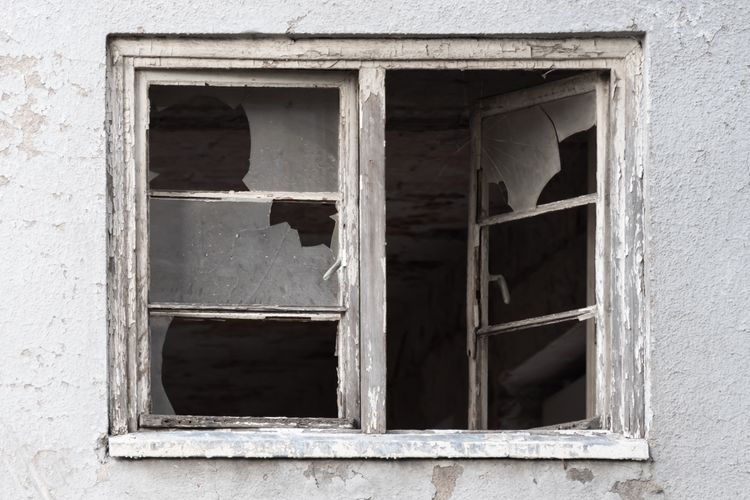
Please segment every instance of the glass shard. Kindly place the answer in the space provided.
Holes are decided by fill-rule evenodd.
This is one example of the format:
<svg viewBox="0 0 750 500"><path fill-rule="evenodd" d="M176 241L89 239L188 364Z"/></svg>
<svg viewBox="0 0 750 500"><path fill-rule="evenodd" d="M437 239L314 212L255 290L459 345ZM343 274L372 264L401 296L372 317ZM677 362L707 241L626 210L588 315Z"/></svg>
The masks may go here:
<svg viewBox="0 0 750 500"><path fill-rule="evenodd" d="M151 363L150 367L151 377L151 392L152 408L151 413L156 414L173 414L174 410L167 394L164 388L162 376L163 356L163 350L164 344L168 330L172 321L172 317L164 316L151 316L149 321L150 335L150 351Z"/></svg>
<svg viewBox="0 0 750 500"><path fill-rule="evenodd" d="M533 107L512 112L488 116L482 121L482 145L481 164L485 177L485 182L494 183L504 182L508 195L508 205L515 211L529 209L536 206L538 197L547 183L560 169L560 161L556 134L552 121L540 107Z"/></svg>
<svg viewBox="0 0 750 500"><path fill-rule="evenodd" d="M324 280L325 273L336 262L336 253L330 248L323 245L303 247L298 234L286 221L270 225L271 202L239 202L163 199L151 199L150 208L151 279L150 300L156 302L196 303L217 305L338 306L338 275ZM321 224L325 226L330 217L325 217Z"/></svg>
<svg viewBox="0 0 750 500"><path fill-rule="evenodd" d="M174 414L183 415L236 416L337 417L337 359L335 354L337 322L308 322L194 319L175 317L167 329L163 352L163 375L164 387L174 407Z"/></svg>
<svg viewBox="0 0 750 500"><path fill-rule="evenodd" d="M595 139L581 133L594 127L596 119L595 92L590 92L511 112L485 117L482 124L482 165L486 182L490 183L490 215L533 208L539 203L546 203L588 193L587 158L588 152L584 146L582 157L570 159L571 151L577 145ZM557 180L571 175L583 180L583 184L571 187L569 179ZM568 173L565 168L577 169L583 167L584 175L579 177L576 172ZM501 191L492 192L493 184L502 185ZM561 184L547 190L548 184ZM554 191L561 191L556 197Z"/></svg>
<svg viewBox="0 0 750 500"><path fill-rule="evenodd" d="M556 129L558 142L561 142L572 135L589 129L595 125L596 121L596 95L594 91L557 100L541 105L544 110L552 121Z"/></svg>

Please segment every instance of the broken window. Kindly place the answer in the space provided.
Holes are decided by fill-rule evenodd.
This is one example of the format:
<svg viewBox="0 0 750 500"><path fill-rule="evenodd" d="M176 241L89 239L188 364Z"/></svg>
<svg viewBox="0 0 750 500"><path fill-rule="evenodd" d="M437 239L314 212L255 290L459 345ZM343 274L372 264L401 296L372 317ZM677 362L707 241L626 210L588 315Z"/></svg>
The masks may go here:
<svg viewBox="0 0 750 500"><path fill-rule="evenodd" d="M396 71L389 73L386 90L386 194L388 382L387 428L406 429L419 428L526 429L594 418L596 302L594 260L596 230L597 178L596 75L572 75L564 73L469 71Z"/></svg>
<svg viewBox="0 0 750 500"><path fill-rule="evenodd" d="M366 432L414 429L525 429L592 420L597 416L597 339L603 336L604 273L601 253L607 221L602 163L602 93L607 81L595 72L480 70L399 70L331 71L264 70L220 71L145 71L136 86L135 211L138 285L132 290L144 304L131 320L148 334L137 336L137 425L144 427L288 427L361 428ZM377 355L372 340L388 334L382 353Z"/></svg>
<svg viewBox="0 0 750 500"><path fill-rule="evenodd" d="M147 131L149 276L148 303L150 334L150 408L139 418L143 426L231 426L306 425L354 426L358 401L356 378L356 322L345 314L352 305L357 266L352 251L356 246L350 229L356 228L353 195L342 175L354 169L347 139L354 125L342 118L351 109L352 81L348 75L323 76L260 72L249 77L191 76L182 81L151 82L146 94L148 101Z"/></svg>
<svg viewBox="0 0 750 500"><path fill-rule="evenodd" d="M596 94L587 76L582 85L560 73L560 81L546 83L539 72L390 72L386 113L386 180L388 428L459 428L506 429L538 427L593 417L591 395L595 305L593 264L596 192ZM299 419L345 426L357 425L356 393L345 379L355 361L340 351L355 330L345 324L347 307L346 247L339 234L346 212L341 135L344 126L339 88L205 85L152 85L149 90L149 236L152 410L141 422L148 426L264 425L262 418L287 418L291 425L301 425ZM472 296L471 316L466 315L466 297ZM467 257L467 241L475 246Z"/></svg>
<svg viewBox="0 0 750 500"><path fill-rule="evenodd" d="M345 39L113 37L109 44L107 108L108 150L108 290L110 452L117 456L442 457L647 458L645 430L642 201L640 49L638 39ZM605 432L499 434L483 431L570 427L588 429L600 426ZM172 428L245 428L244 432L172 432Z"/></svg>

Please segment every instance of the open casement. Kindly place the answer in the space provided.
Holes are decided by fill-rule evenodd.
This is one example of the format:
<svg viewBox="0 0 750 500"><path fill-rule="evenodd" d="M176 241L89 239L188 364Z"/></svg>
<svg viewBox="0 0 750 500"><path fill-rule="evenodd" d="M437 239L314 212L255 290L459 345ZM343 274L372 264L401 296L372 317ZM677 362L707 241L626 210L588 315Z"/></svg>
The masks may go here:
<svg viewBox="0 0 750 500"><path fill-rule="evenodd" d="M501 335L535 335L535 329L549 325L568 325L557 346L567 338L585 339L586 375L586 417L593 420L603 404L602 383L596 376L604 371L604 353L597 350L603 343L606 321L604 248L606 221L606 167L607 81L602 75L590 73L514 92L482 99L473 107L471 118L472 162L470 180L467 267L467 352L469 359L469 396L468 417L469 429L488 429L489 376L492 372L489 353L490 338ZM578 217L578 226L584 225L578 246L584 255L578 260L579 292L576 299L550 299L546 291L566 286L561 280L559 271L548 254L545 268L539 266L530 270L529 259L514 256L521 242L533 249L555 244L548 233L561 231L559 217ZM583 167L575 182L564 180L570 175L561 164L560 144L571 138L585 143ZM524 267L524 272L508 277L505 269ZM535 290L528 281L535 280Z"/></svg>
<svg viewBox="0 0 750 500"><path fill-rule="evenodd" d="M137 241L139 249L137 265L138 307L133 320L141 333L132 345L137 366L130 427L235 428L298 427L357 428L360 418L359 375L358 259L357 120L356 75L346 72L270 72L266 71L220 72L143 70L135 73L135 186ZM200 379L197 366L209 370L219 358L262 368L257 374L258 385L249 388L231 378L231 369L211 382L238 386L237 394L262 393L276 386L268 380L285 367L291 367L281 388L304 387L304 371L292 362L306 359L308 347L328 356L325 398L332 415L304 415L305 402L280 400L272 414L253 415L253 407L230 401L223 407L202 406L210 410L199 414L173 409L162 382L162 360L169 331L176 349L188 341L202 354L196 365L182 371L193 380ZM300 415L284 413L287 408L303 408ZM319 367L310 361L305 368L314 374ZM214 149L199 147L202 140ZM277 358L263 359L261 352Z"/></svg>

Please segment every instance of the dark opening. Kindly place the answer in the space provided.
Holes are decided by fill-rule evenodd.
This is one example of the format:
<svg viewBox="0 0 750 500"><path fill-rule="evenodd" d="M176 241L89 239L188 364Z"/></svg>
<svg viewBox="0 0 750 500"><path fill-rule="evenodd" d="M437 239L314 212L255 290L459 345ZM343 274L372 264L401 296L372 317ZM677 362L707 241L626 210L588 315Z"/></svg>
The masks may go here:
<svg viewBox="0 0 750 500"><path fill-rule="evenodd" d="M150 188L168 190L248 190L241 180L247 174L250 151L250 131L247 116L241 106L232 107L216 97L207 94L199 88L178 88L167 86L154 86L150 91L151 110L149 128L149 167L151 174Z"/></svg>
<svg viewBox="0 0 750 500"><path fill-rule="evenodd" d="M334 203L307 202L292 202L274 201L271 207L270 216L270 225L287 222L292 229L297 231L302 246L309 246L324 245L332 249L332 241L336 222L335 217L338 212Z"/></svg>
<svg viewBox="0 0 750 500"><path fill-rule="evenodd" d="M466 267L468 190L471 154L469 120L471 107L479 98L501 94L570 76L570 72L543 73L531 71L389 71L386 84L386 174L388 429L467 428L468 370L466 351ZM495 429L528 428L546 424L585 418L585 385L578 380L585 372L586 335L578 332L566 336L570 323L499 336L490 342L489 427ZM489 260L494 272L498 266L509 281L512 313L497 305L490 308L493 320L506 321L587 305L587 234L589 211L587 207L551 216L554 221L527 219L491 232L496 255ZM589 177L590 132L573 135L560 144L561 171L547 185L537 202L545 203L592 192ZM574 353L561 362L565 366L529 377L509 389L502 385L505 376L533 358L562 336ZM503 184L490 184L491 213L510 212ZM490 285L491 302L503 304L496 285ZM556 406L547 401L567 387L572 395L557 396L561 402ZM535 274L545 279L528 281Z"/></svg>
<svg viewBox="0 0 750 500"><path fill-rule="evenodd" d="M280 321L216 320L174 318L168 328L163 350L162 382L169 400L177 415L215 415L238 416L337 417L337 360L335 352L337 323L333 322L296 322Z"/></svg>

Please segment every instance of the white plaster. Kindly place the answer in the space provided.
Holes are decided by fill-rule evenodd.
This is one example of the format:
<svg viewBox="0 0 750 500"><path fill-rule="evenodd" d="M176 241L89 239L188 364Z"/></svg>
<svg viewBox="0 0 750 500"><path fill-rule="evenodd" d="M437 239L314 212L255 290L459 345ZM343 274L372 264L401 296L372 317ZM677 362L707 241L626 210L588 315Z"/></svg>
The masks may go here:
<svg viewBox="0 0 750 500"><path fill-rule="evenodd" d="M750 246L750 123L749 74L750 6L742 0L602 0L598 2L530 0L523 2L424 0L419 2L241 1L208 2L161 0L122 2L1 2L0 42L0 334L3 344L0 373L0 496L10 498L144 498L158 492L162 498L430 498L437 493L431 480L434 468L455 463L463 467L453 490L453 498L509 497L544 498L646 498L662 489L668 498L727 498L747 495L750 429L750 293ZM400 34L645 32L645 131L648 144L643 171L646 198L645 245L647 311L649 360L650 462L459 460L380 461L288 460L125 460L106 457L104 436L107 428L105 278L105 162L104 105L105 39L108 33L283 33L288 30L299 33L363 33ZM591 471L592 480L571 480L570 468Z"/></svg>

